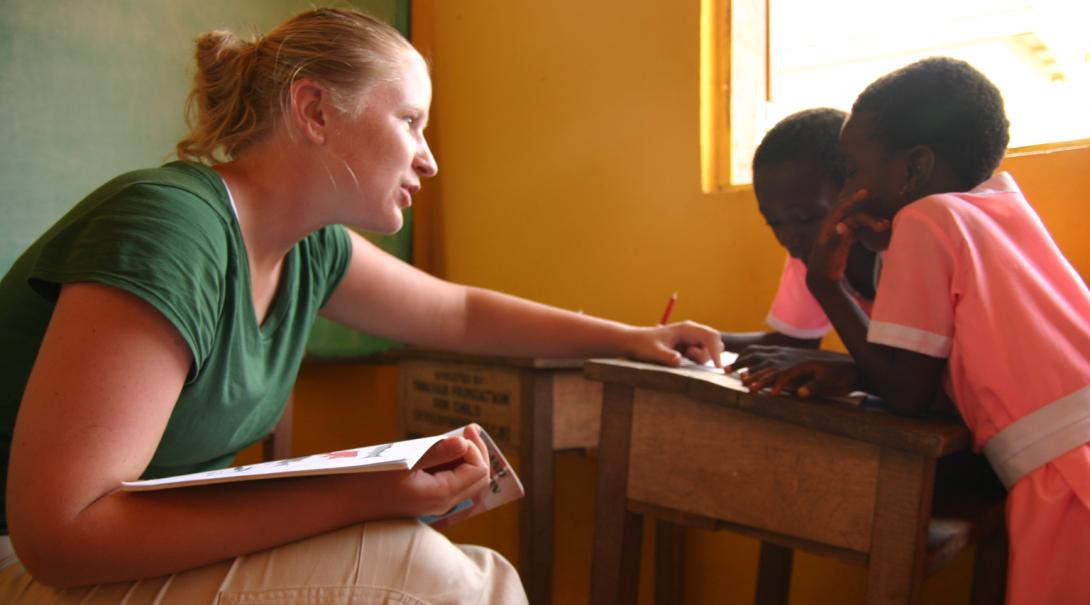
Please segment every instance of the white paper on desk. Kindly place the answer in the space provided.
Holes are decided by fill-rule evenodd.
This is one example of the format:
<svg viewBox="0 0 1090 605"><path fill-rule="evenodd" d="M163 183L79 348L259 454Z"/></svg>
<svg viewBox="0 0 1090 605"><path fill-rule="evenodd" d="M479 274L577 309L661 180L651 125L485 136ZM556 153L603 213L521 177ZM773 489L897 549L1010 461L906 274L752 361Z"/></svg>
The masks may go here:
<svg viewBox="0 0 1090 605"><path fill-rule="evenodd" d="M682 358L681 367L690 367L694 369L700 369L715 372L723 372L720 368L715 367L711 360L708 361L703 364L698 364L694 361L687 358ZM737 353L729 351L723 351L720 356L720 360L721 366L725 368L734 362L738 357ZM738 377L738 372L732 372L729 374Z"/></svg>

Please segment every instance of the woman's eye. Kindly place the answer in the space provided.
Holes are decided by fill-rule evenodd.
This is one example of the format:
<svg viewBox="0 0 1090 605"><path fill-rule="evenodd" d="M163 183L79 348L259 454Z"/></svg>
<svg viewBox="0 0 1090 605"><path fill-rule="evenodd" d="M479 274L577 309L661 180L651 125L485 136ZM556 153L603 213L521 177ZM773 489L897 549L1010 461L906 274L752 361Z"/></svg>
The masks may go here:
<svg viewBox="0 0 1090 605"><path fill-rule="evenodd" d="M416 118L412 116L405 116L407 117L403 118L406 124L410 126L414 125Z"/></svg>

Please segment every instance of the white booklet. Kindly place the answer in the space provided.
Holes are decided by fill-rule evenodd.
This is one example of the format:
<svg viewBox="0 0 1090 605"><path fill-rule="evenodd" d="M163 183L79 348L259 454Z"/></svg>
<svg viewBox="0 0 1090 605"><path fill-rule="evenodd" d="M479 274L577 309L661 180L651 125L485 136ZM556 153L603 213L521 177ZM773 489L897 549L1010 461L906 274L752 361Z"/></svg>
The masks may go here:
<svg viewBox="0 0 1090 605"><path fill-rule="evenodd" d="M428 449L445 437L463 435L464 427L440 435L352 449L155 479L123 482L121 488L125 491L146 491L230 482L343 473L375 472L412 469ZM489 435L482 429L478 429L491 458L490 483L477 495L460 503L444 514L422 517L421 520L436 527L444 527L520 498L525 494L521 481Z"/></svg>

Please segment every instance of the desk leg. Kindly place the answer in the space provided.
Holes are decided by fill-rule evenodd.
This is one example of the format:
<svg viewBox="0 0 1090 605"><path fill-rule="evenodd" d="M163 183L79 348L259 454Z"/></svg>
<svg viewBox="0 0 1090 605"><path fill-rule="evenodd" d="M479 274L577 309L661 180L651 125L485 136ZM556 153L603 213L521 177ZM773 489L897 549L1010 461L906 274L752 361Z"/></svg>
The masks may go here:
<svg viewBox="0 0 1090 605"><path fill-rule="evenodd" d="M880 454L876 507L872 530L872 542L869 556L866 604L870 605L893 604L919 605L922 597L922 584L926 574L927 529L929 520L935 471L935 460L885 447Z"/></svg>
<svg viewBox="0 0 1090 605"><path fill-rule="evenodd" d="M553 525L553 403L554 387L552 373L523 370L520 377L523 390L521 400L526 403L521 411L521 424L522 443L520 454L520 476L526 484L527 496L521 510L520 529L520 566L530 602L535 605L549 605L552 601Z"/></svg>
<svg viewBox="0 0 1090 605"><path fill-rule="evenodd" d="M637 600L642 527L642 517L627 510L627 485L634 388L608 383L604 385L599 453L590 603L597 605L635 604Z"/></svg>
<svg viewBox="0 0 1090 605"><path fill-rule="evenodd" d="M1001 527L995 533L983 537L977 542L975 556L971 598L971 605L1002 605L1005 600L1005 591L1007 576L1007 562L1009 554L1008 536L1005 527Z"/></svg>
<svg viewBox="0 0 1090 605"><path fill-rule="evenodd" d="M760 548L757 585L754 601L755 605L787 605L789 599L791 574L793 561L793 549L762 541Z"/></svg>
<svg viewBox="0 0 1090 605"><path fill-rule="evenodd" d="M685 542L686 538L685 527L663 520L657 520L655 526L655 605L682 605L684 597Z"/></svg>

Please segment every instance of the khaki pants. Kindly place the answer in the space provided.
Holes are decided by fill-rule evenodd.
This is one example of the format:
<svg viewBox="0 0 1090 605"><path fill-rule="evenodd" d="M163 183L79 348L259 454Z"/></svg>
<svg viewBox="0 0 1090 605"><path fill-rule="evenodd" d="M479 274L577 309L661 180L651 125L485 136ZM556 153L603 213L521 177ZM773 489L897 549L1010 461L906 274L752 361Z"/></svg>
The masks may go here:
<svg viewBox="0 0 1090 605"><path fill-rule="evenodd" d="M14 555L7 536L0 537L0 604L120 604L131 605L256 604L267 605L306 604L310 605L399 603L410 604L523 604L528 601L515 569L500 555L486 548L452 544L445 536L413 520L361 524L223 562L171 575L138 581L57 590L40 584L30 577Z"/></svg>

